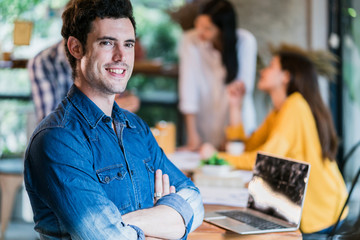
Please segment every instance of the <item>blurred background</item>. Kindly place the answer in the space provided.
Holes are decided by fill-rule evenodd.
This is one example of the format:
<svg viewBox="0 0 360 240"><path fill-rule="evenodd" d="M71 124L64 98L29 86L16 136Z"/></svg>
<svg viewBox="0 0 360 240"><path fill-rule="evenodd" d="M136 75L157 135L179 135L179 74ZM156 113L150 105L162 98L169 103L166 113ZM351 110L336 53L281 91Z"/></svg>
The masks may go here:
<svg viewBox="0 0 360 240"><path fill-rule="evenodd" d="M355 153L345 166L342 161L344 154L360 140L360 70L360 0L232 0L238 15L238 27L245 28L254 34L258 43L258 69L270 61L269 44L278 45L283 42L295 44L308 49L327 49L337 55L339 60L337 64L338 74L335 81L331 82L324 78L320 79L322 94L331 111L341 142L338 160L346 180L350 182L360 163L359 159L360 153ZM67 0L0 0L0 151L0 162L4 159L22 158L30 135L36 123L31 95L31 88L26 66L27 60L33 57L42 50L58 42L61 38L60 31L62 23L61 14ZM175 122L177 130L177 145L183 144L183 121L178 109L177 83L178 42L183 31L192 27L192 20L196 13L195 6L202 1L196 0L132 0L137 27L137 36L143 49L142 62L135 66L134 73L127 87L141 98L141 107L137 113L141 117L151 126L162 120ZM14 210L11 215L11 223L7 233L8 239L34 239L37 235L31 231L33 226L31 211L24 188L22 186L17 194ZM17 21L28 21L32 27L29 45L24 45L14 40L14 29ZM254 91L258 125L263 120L269 108L266 96L260 92ZM18 231L20 227L29 231Z"/></svg>

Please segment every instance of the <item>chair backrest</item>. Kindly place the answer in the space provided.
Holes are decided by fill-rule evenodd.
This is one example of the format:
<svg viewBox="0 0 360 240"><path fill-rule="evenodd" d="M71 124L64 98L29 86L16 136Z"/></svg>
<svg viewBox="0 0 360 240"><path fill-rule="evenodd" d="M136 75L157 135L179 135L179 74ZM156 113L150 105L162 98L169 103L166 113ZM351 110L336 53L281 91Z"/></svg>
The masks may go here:
<svg viewBox="0 0 360 240"><path fill-rule="evenodd" d="M342 215L346 207L347 206L352 194L359 179L360 175L360 167L351 185L348 196L339 216L335 225L332 231L328 236L331 239L360 239L360 226L359 228L360 222L360 213L359 213L355 222L353 226L350 226L350 229L345 229L342 231L340 227L339 229L339 233L335 234L338 230L338 228L337 227L340 221ZM346 238L347 235L350 238Z"/></svg>
<svg viewBox="0 0 360 240"><path fill-rule="evenodd" d="M360 211L357 216L350 223L344 224L346 226L339 228L337 228L341 218L341 216L343 213L350 200L351 196L352 195L356 185L359 180L360 170L360 166L352 182L350 187L348 196L335 225L332 231L328 236L329 239L360 239ZM342 163L343 164L343 168L344 170L345 166L350 158L360 146L360 141L358 141L351 147L347 154L344 155Z"/></svg>
<svg viewBox="0 0 360 240"><path fill-rule="evenodd" d="M358 142L353 145L350 149L342 158L341 162L338 162L339 168L342 174L344 175L345 167L345 166L350 158L354 153L360 145L360 139Z"/></svg>
<svg viewBox="0 0 360 240"><path fill-rule="evenodd" d="M303 234L303 240L360 240L360 211L356 218L351 220L347 219L342 225L341 227L338 227L343 213L350 200L356 185L359 180L360 176L360 166L353 180L349 190L348 196L343 206L340 214L336 222L332 231L328 234L321 234L317 233L311 234ZM349 151L343 158L343 164L345 165L350 157L353 155L360 145L360 141L353 145L353 147Z"/></svg>
<svg viewBox="0 0 360 240"><path fill-rule="evenodd" d="M344 211L350 200L351 196L352 195L356 185L359 180L360 174L360 166L353 180L349 191L349 192L348 196L344 205L331 233L327 236L327 239L350 239L348 240L356 239L360 239L360 211L357 216L354 220L347 224L346 223L344 227L337 228L338 224L340 223L341 217ZM347 162L354 153L359 147L360 145L360 141L357 142L357 143L352 146L348 153L344 155L343 160L343 167L345 166Z"/></svg>

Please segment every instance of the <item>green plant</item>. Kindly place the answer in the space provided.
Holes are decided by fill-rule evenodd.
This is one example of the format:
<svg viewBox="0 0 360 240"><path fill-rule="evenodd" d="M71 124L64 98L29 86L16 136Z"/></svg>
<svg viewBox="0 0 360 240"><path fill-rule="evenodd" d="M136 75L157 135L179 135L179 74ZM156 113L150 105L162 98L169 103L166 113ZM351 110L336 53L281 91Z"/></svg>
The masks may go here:
<svg viewBox="0 0 360 240"><path fill-rule="evenodd" d="M202 166L207 165L230 165L229 162L222 158L219 158L217 154L215 154L210 157L210 158L202 160L201 161L200 165Z"/></svg>
<svg viewBox="0 0 360 240"><path fill-rule="evenodd" d="M33 8L42 1L40 0L25 0L27 1L21 0L0 0L0 21L6 21L11 22L17 18L22 14L27 11L28 11Z"/></svg>
<svg viewBox="0 0 360 240"><path fill-rule="evenodd" d="M181 33L181 29L176 23L171 20L169 15L165 11L154 8L147 8L145 4L134 5L134 13L137 24L137 35L139 38L141 43L146 50L147 58L152 59L160 59L164 62L177 62L177 53L176 51L177 43Z"/></svg>

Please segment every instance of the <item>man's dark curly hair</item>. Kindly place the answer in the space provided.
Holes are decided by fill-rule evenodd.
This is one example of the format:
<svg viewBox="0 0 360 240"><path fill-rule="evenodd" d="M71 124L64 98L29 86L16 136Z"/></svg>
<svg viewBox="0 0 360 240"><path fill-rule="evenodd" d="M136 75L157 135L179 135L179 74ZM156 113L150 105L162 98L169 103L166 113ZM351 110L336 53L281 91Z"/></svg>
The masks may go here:
<svg viewBox="0 0 360 240"><path fill-rule="evenodd" d="M76 75L76 59L71 55L67 46L68 37L72 36L79 40L82 46L84 53L86 53L86 48L87 36L91 29L93 21L97 18L111 18L115 19L124 18L128 18L136 31L136 26L133 14L132 6L130 0L70 0L66 6L62 16L63 24L61 32L62 36L63 36L67 57L73 72L73 79Z"/></svg>

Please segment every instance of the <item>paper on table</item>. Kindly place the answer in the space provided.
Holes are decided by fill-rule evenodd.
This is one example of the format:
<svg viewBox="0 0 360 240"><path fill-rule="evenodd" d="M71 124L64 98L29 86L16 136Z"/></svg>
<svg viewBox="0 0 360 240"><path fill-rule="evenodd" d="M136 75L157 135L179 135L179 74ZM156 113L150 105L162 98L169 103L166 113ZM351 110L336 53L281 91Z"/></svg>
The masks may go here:
<svg viewBox="0 0 360 240"><path fill-rule="evenodd" d="M234 170L236 171L232 171L234 172L239 176L240 176L245 183L250 182L251 178L252 180L253 173L252 171L244 170Z"/></svg>
<svg viewBox="0 0 360 240"><path fill-rule="evenodd" d="M248 190L245 188L232 188L216 187L202 186L198 186L200 192L203 199L203 203L206 204L214 204L230 206L241 207L246 207L248 198Z"/></svg>
<svg viewBox="0 0 360 240"><path fill-rule="evenodd" d="M236 187L214 186L205 186L197 185L201 193L203 200L204 204L215 204L242 207L246 206L248 197L248 189L241 187ZM169 154L168 157L180 170L184 171L191 170L195 170L199 168L200 162L200 155L197 153L186 151L179 151L172 154ZM238 170L233 172L236 176L241 178L242 182L246 183L251 180L252 175L252 171L246 171Z"/></svg>
<svg viewBox="0 0 360 240"><path fill-rule="evenodd" d="M231 206L242 207L246 207L248 198L248 189L243 186L252 179L252 171L236 170L231 172L226 176L223 177L219 176L216 179L216 183L209 181L208 184L201 184L201 180L197 186L201 193L203 200L204 204L215 204ZM238 182L240 184L234 184Z"/></svg>
<svg viewBox="0 0 360 240"><path fill-rule="evenodd" d="M178 151L174 153L167 155L173 164L181 170L184 171L194 170L198 168L200 164L200 156L198 153L187 151Z"/></svg>

